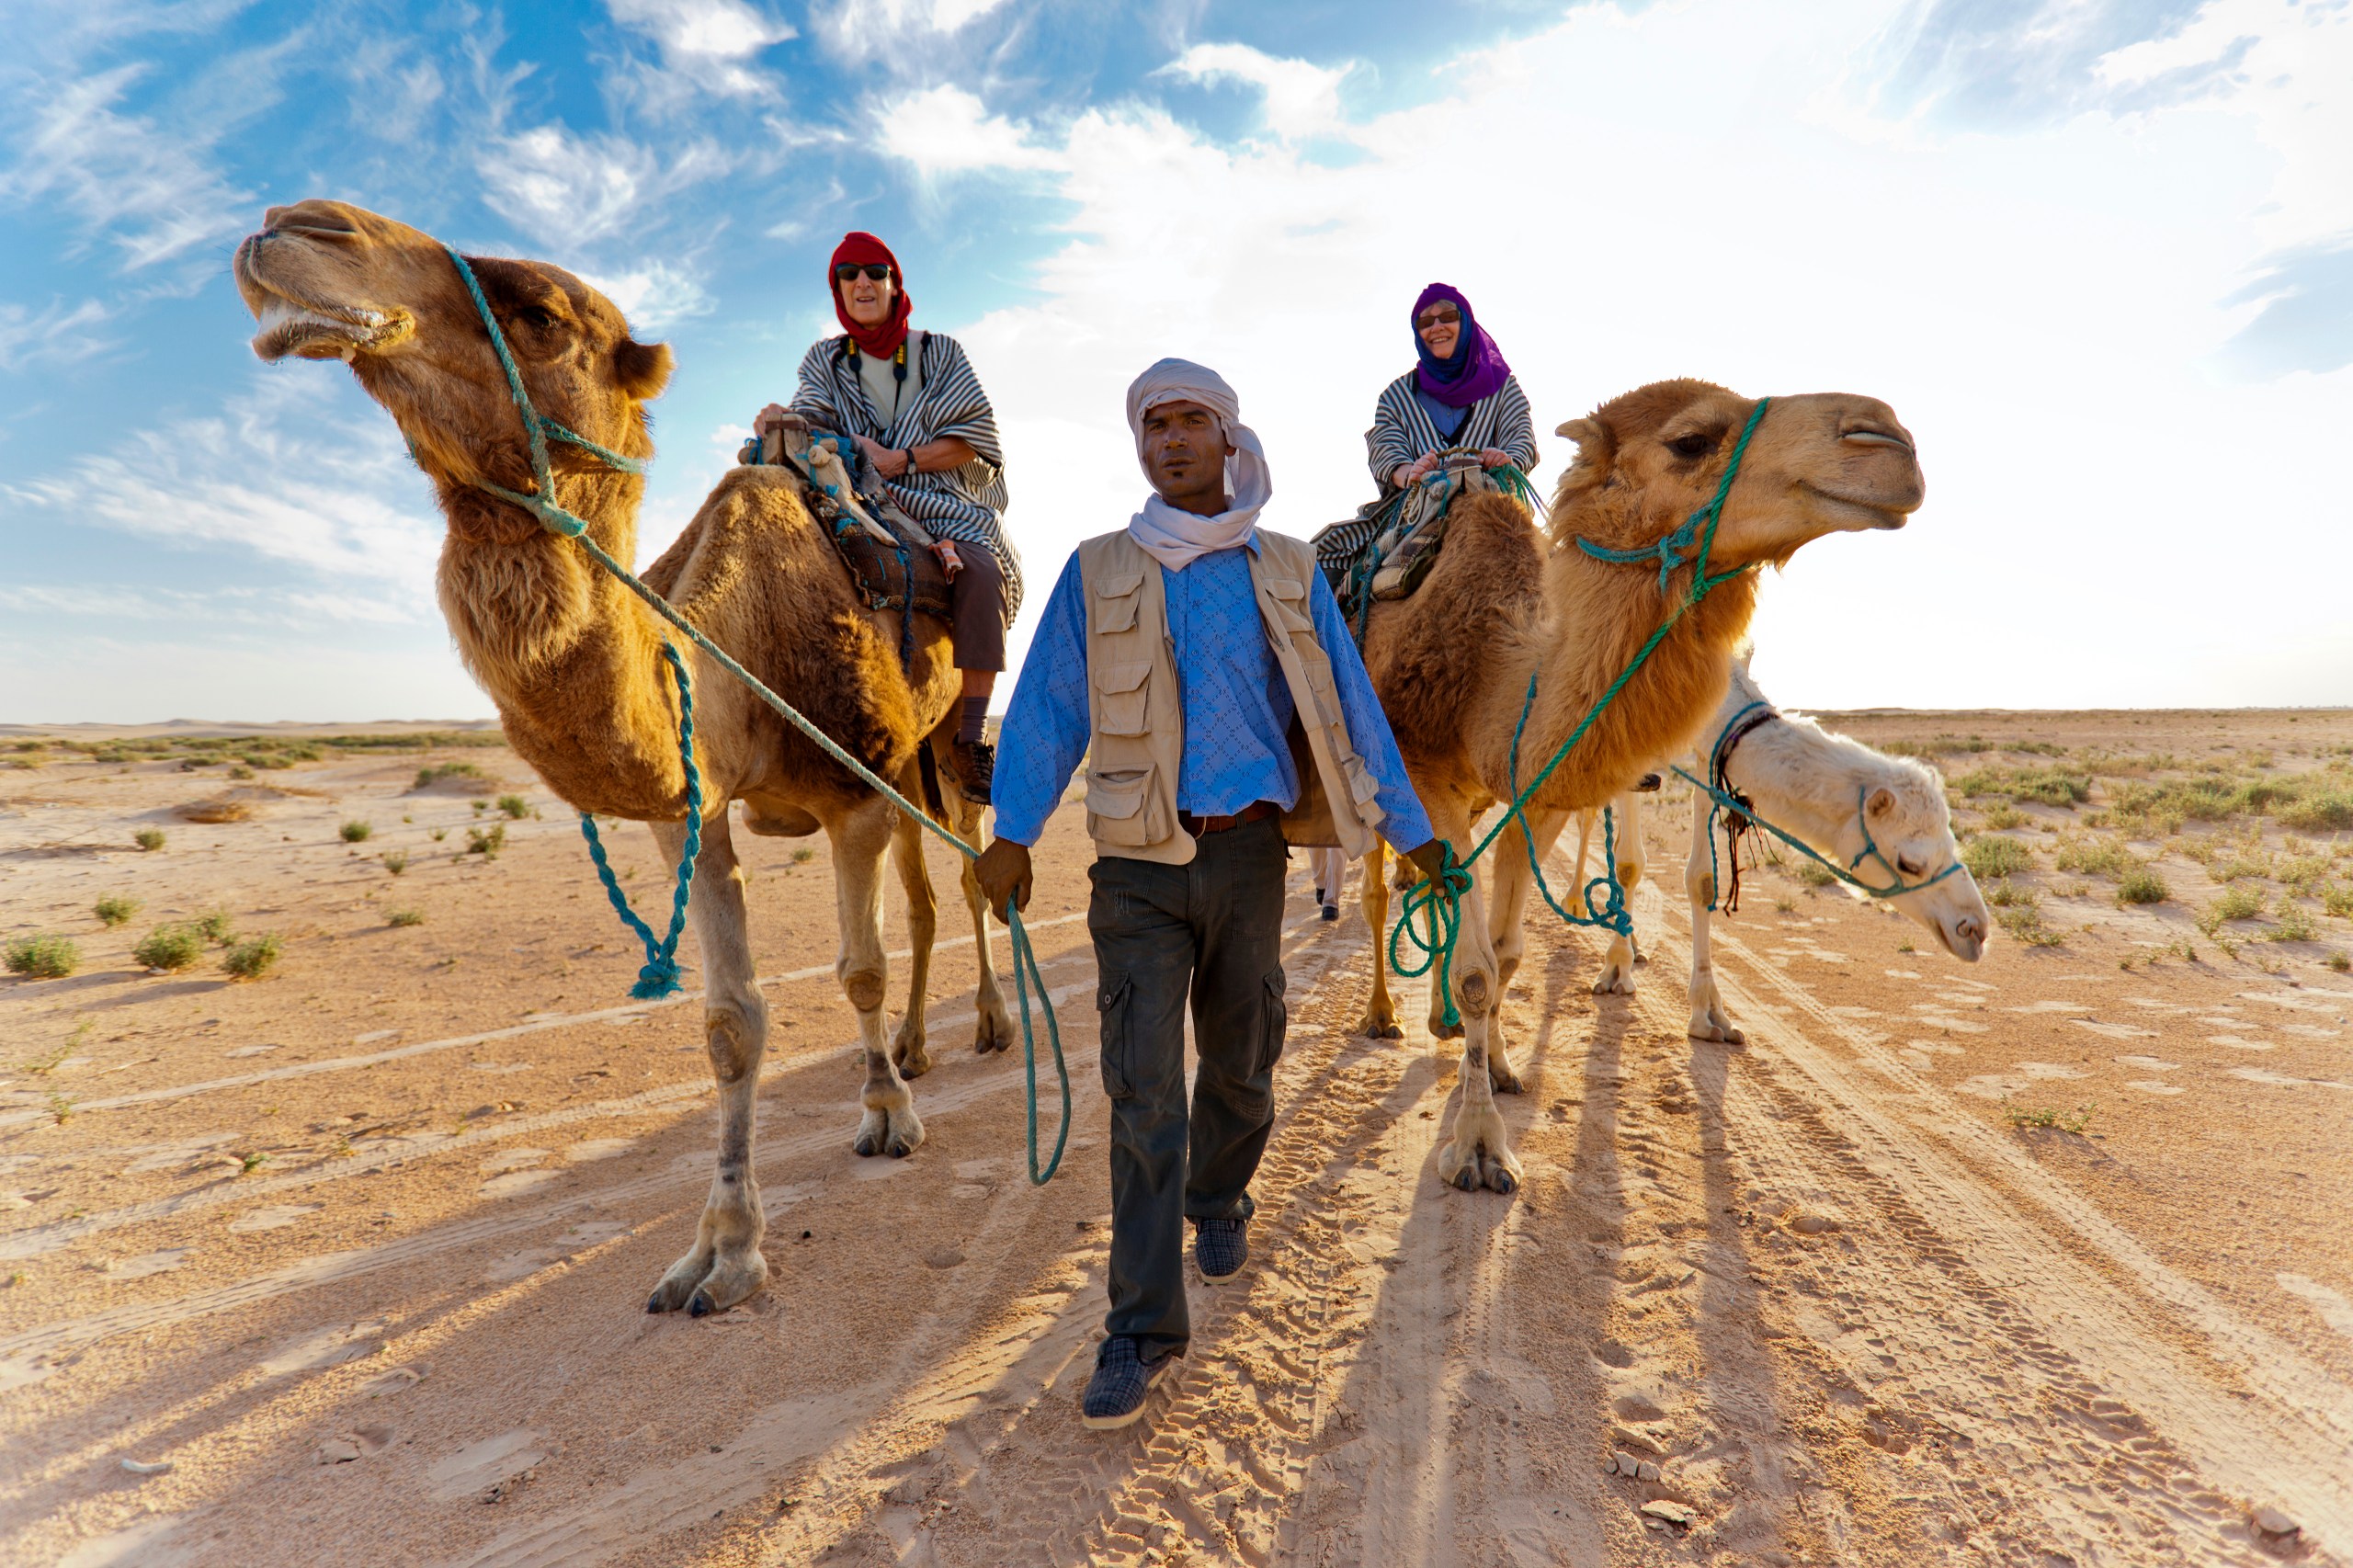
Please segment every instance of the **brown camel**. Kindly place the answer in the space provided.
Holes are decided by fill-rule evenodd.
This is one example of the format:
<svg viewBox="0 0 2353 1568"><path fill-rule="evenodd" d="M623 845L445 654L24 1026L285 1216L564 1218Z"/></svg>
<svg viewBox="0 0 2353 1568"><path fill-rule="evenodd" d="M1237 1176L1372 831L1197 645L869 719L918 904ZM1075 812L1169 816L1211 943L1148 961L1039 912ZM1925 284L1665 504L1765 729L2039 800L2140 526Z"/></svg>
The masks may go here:
<svg viewBox="0 0 2353 1568"><path fill-rule="evenodd" d="M1415 596L1373 608L1364 659L1435 829L1463 855L1478 841L1473 821L1491 805L1513 798L1514 737L1533 674L1538 686L1515 762L1524 790L1690 586L1692 566L1677 567L1662 592L1657 565L1603 562L1576 547L1578 537L1614 550L1648 549L1713 499L1756 403L1703 381L1678 380L1646 385L1559 429L1580 448L1550 507L1548 552L1521 502L1497 494L1458 502L1443 553ZM1813 394L1771 400L1726 497L1708 566L1711 574L1788 560L1802 544L1829 532L1900 528L1925 494L1910 437L1883 402L1850 394ZM1733 655L1755 608L1755 572L1724 582L1682 617L1530 801L1549 813L1595 808L1631 786L1652 759L1682 752L1725 692ZM1512 1191L1520 1175L1492 1094L1519 1090L1495 1024L1510 971L1500 964L1478 886L1464 897L1450 979L1464 1033L1461 1105L1439 1157L1440 1176L1454 1187ZM1517 908L1529 870L1518 831L1504 835L1473 871L1480 882L1495 877L1502 908ZM1361 1032L1393 1038L1398 1034L1383 962L1375 962L1373 994ZM1362 878L1367 918L1386 942L1387 893L1378 846ZM1434 1033L1445 999L1431 988Z"/></svg>
<svg viewBox="0 0 2353 1568"><path fill-rule="evenodd" d="M688 827L677 698L658 619L571 542L481 486L536 490L525 431L485 327L447 249L428 235L352 205L311 199L269 210L233 262L239 291L261 323L252 346L261 358L340 358L393 418L435 486L448 526L438 593L464 663L497 705L508 742L558 795L580 811L648 823L667 864L682 854ZM660 1280L648 1310L709 1312L741 1301L765 1280L764 1221L752 1160L754 1101L768 1025L754 976L742 874L730 837L728 802L742 799L750 832L792 836L824 829L835 852L840 982L858 1015L867 1069L856 1152L905 1155L925 1137L906 1081L926 1071L925 990L937 913L917 824L843 768L682 639L692 674L705 813L691 908L704 967L707 1045L722 1104L717 1170L693 1246ZM867 609L787 470L739 466L722 479L681 536L642 575L699 629L904 795L920 799L918 752L927 744L945 767L959 685L944 621L918 615L908 667L901 668L899 616ZM527 261L469 257L540 415L625 457L652 456L643 406L670 377L670 349L635 341L611 302L560 267ZM633 562L642 481L562 442L552 447L557 498L619 562ZM914 954L906 1015L894 1040L885 1040L886 960L881 935L881 861L892 850L906 896ZM978 1050L1003 1050L1013 1032L994 971L983 905L968 863L963 882L980 953ZM976 844L981 812L949 790L960 835Z"/></svg>

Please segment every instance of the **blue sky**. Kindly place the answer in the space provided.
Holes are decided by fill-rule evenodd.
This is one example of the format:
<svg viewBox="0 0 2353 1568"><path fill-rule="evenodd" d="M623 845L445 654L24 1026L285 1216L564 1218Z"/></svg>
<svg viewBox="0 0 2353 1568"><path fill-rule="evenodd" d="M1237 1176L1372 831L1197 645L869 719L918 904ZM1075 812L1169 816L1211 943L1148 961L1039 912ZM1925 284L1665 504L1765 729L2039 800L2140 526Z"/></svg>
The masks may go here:
<svg viewBox="0 0 2353 1568"><path fill-rule="evenodd" d="M475 251L537 256L581 272L678 353L642 532L647 559L682 525L829 317L822 261L847 227L882 233L905 262L919 324L960 335L996 399L1008 446L1012 528L1039 583L1081 536L1119 526L1141 497L1118 394L1141 365L1173 351L1224 369L1270 450L1274 526L1304 535L1369 494L1361 437L1378 388L1411 362L1404 311L1431 277L1466 289L1551 426L1642 381L1698 373L1750 392L1846 389L1886 396L1919 437L1931 501L1904 534L1824 540L1768 586L1756 630L1760 675L1785 702L1823 707L2353 701L2353 508L2339 477L2353 393L2353 17L2345 0L1678 0L1657 4L1078 4L1057 0L638 0L518 6L18 0L0 91L0 722L364 719L484 715L430 597L440 524L389 422L335 365L257 363L225 259L268 204L320 194L361 202Z"/></svg>

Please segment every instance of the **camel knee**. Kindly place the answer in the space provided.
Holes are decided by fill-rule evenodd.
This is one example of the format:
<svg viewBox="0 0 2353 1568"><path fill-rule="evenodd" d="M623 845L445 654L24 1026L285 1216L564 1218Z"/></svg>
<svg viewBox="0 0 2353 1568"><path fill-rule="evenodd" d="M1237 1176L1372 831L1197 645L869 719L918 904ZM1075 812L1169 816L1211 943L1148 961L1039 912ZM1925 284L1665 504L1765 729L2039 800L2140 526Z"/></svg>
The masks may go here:
<svg viewBox="0 0 2353 1568"><path fill-rule="evenodd" d="M841 981L846 995L855 1009L862 1013L874 1011L882 1006L886 988L886 977L880 969L857 969L845 973Z"/></svg>
<svg viewBox="0 0 2353 1568"><path fill-rule="evenodd" d="M1462 1012L1468 1017L1484 1017L1490 1010L1495 994L1494 983L1484 970L1475 969L1462 975L1458 983L1457 992Z"/></svg>
<svg viewBox="0 0 2353 1568"><path fill-rule="evenodd" d="M722 1085L734 1084L756 1070L766 1037L765 1004L756 998L731 999L706 1006L706 1045L717 1081Z"/></svg>
<svg viewBox="0 0 2353 1568"><path fill-rule="evenodd" d="M1692 903L1702 907L1712 907L1716 898L1716 882L1712 869L1694 869L1687 872L1686 884L1688 895Z"/></svg>

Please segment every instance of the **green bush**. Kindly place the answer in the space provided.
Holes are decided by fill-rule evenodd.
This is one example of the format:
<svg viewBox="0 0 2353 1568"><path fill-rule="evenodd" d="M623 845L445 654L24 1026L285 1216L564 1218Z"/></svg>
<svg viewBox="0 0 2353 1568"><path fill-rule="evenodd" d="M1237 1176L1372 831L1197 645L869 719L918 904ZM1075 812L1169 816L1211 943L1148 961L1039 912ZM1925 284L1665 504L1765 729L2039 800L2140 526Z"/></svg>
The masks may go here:
<svg viewBox="0 0 2353 1568"><path fill-rule="evenodd" d="M222 958L222 968L235 978L242 980L255 980L264 975L275 965L281 954L282 941L276 934L264 934L233 945Z"/></svg>
<svg viewBox="0 0 2353 1568"><path fill-rule="evenodd" d="M2276 813L2277 819L2286 826L2309 831L2337 831L2353 827L2353 790L2324 786L2283 807Z"/></svg>
<svg viewBox="0 0 2353 1568"><path fill-rule="evenodd" d="M133 947L132 957L149 969L176 972L193 965L201 955L205 943L201 933L186 923L174 923L158 927Z"/></svg>
<svg viewBox="0 0 2353 1568"><path fill-rule="evenodd" d="M2325 911L2330 915L2339 917L2353 916L2353 887L2343 884L2330 884L2322 890L2321 896Z"/></svg>
<svg viewBox="0 0 2353 1568"><path fill-rule="evenodd" d="M2094 875L2123 877L2140 864L2121 845L2114 840L2082 836L2070 836L2063 842L2053 862L2059 870Z"/></svg>
<svg viewBox="0 0 2353 1568"><path fill-rule="evenodd" d="M102 925L110 928L125 924L142 907L142 901L123 895L109 894L100 897L96 903L94 913Z"/></svg>
<svg viewBox="0 0 2353 1568"><path fill-rule="evenodd" d="M1989 830L2008 830L2026 825L2029 820L2026 815L2004 800L1985 808L1983 812L1983 825Z"/></svg>
<svg viewBox="0 0 2353 1568"><path fill-rule="evenodd" d="M2003 877L2031 869L2033 862L2030 850L2021 841L1996 835L1981 835L1972 840L1963 851L1962 861L1972 876L1980 881Z"/></svg>
<svg viewBox="0 0 2353 1568"><path fill-rule="evenodd" d="M421 911L411 908L402 908L391 911L388 915L388 924L394 928L410 927L422 925L426 917Z"/></svg>
<svg viewBox="0 0 2353 1568"><path fill-rule="evenodd" d="M2145 904L2163 902L2169 897L2168 886L2155 871L2145 866L2141 866L2124 874L2119 884L2117 898L2120 904Z"/></svg>
<svg viewBox="0 0 2353 1568"><path fill-rule="evenodd" d="M340 838L347 843L356 844L366 840L372 835L372 824L365 820L352 819L342 823L339 831Z"/></svg>
<svg viewBox="0 0 2353 1568"><path fill-rule="evenodd" d="M255 777L255 769L242 762L232 766L228 770L228 775L231 778L240 780L250 779Z"/></svg>
<svg viewBox="0 0 2353 1568"><path fill-rule="evenodd" d="M2211 937L2223 924L2231 921L2255 918L2262 914L2266 905L2265 896L2256 889L2240 883L2230 887L2206 909L2197 924Z"/></svg>
<svg viewBox="0 0 2353 1568"><path fill-rule="evenodd" d="M138 831L134 835L134 842L141 850L152 852L163 849L166 842L166 835L161 830L150 828Z"/></svg>
<svg viewBox="0 0 2353 1568"><path fill-rule="evenodd" d="M486 777L484 770L474 763L460 761L432 765L420 768L414 788L425 789L445 778L479 778Z"/></svg>
<svg viewBox="0 0 2353 1568"><path fill-rule="evenodd" d="M396 877L402 874L409 865L409 858L404 850L385 853L381 858L382 863L389 873Z"/></svg>
<svg viewBox="0 0 2353 1568"><path fill-rule="evenodd" d="M1817 889L1829 886L1838 881L1834 873L1822 864L1811 858L1802 858L1798 862L1795 871L1797 877L1805 886Z"/></svg>
<svg viewBox="0 0 2353 1568"><path fill-rule="evenodd" d="M510 819L520 820L529 815L531 809L527 800L519 794L510 794L500 795L496 801L497 808Z"/></svg>
<svg viewBox="0 0 2353 1568"><path fill-rule="evenodd" d="M224 944L233 940L233 927L230 917L224 910L216 907L200 913L188 924L207 941Z"/></svg>
<svg viewBox="0 0 2353 1568"><path fill-rule="evenodd" d="M485 860L494 859L504 846L506 824L502 821L494 824L486 831L476 827L467 828L469 843L466 853L482 855Z"/></svg>
<svg viewBox="0 0 2353 1568"><path fill-rule="evenodd" d="M71 975L79 965L78 944L63 936L41 935L10 940L6 949L6 967L10 972L33 979L63 978Z"/></svg>

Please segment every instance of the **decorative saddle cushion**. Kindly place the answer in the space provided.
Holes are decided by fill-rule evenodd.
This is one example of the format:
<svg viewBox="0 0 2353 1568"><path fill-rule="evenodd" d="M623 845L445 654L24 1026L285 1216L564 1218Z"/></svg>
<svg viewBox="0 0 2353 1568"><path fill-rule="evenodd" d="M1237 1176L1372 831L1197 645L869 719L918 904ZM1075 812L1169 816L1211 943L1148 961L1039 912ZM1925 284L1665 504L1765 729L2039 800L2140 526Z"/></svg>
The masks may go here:
<svg viewBox="0 0 2353 1568"><path fill-rule="evenodd" d="M930 536L890 499L857 446L845 438L801 425L745 442L738 463L785 466L801 481L811 514L827 529L856 588L870 608L904 609L947 617L950 610L949 585Z"/></svg>

